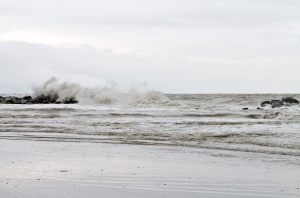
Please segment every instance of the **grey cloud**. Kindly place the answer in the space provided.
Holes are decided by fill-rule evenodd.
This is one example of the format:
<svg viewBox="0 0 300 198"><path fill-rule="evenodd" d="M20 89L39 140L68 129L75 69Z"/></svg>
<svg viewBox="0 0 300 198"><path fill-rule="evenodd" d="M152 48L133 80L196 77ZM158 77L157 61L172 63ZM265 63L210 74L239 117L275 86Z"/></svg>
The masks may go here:
<svg viewBox="0 0 300 198"><path fill-rule="evenodd" d="M113 0L109 1L99 0L47 0L43 1L37 0L22 1L18 0L0 1L0 42L0 61L1 65L0 82L0 90L25 90L30 89L30 84L39 82L54 75L63 78L73 79L80 76L97 83L97 79L106 80L114 80L122 86L126 86L132 83L147 81L153 88L167 92L249 92L253 90L259 92L271 92L269 84L276 88L275 92L286 92L287 87L291 90L298 90L299 84L298 76L300 63L297 37L300 33L299 25L300 21L300 1L258 0L217 0L213 1L199 0L155 0L151 1L129 0ZM252 82L261 82L259 87L251 88ZM247 90L241 89L247 86Z"/></svg>
<svg viewBox="0 0 300 198"><path fill-rule="evenodd" d="M151 54L143 57L138 56L133 53L121 54L105 52L98 47L88 46L88 50L82 46L64 47L54 47L49 45L7 41L8 42L0 42L0 59L1 63L0 84L0 92L29 92L32 84L39 83L55 75L67 79L67 77L74 78L77 76L88 76L93 79L108 80L113 80L122 87L128 87L133 83L148 82L151 87L157 90L168 92L186 93L189 92L204 92L208 93L217 92L277 92L287 90L286 87L290 90L297 90L299 85L298 76L296 70L299 71L298 67L291 65L288 58L284 59L274 59L273 57L261 59L220 59L216 56L200 58L193 62L188 61L185 57L180 56L164 57L160 55ZM284 71L278 62L281 61L284 65ZM296 62L300 60L295 58L290 60ZM253 87L253 82L256 82L257 86Z"/></svg>
<svg viewBox="0 0 300 198"><path fill-rule="evenodd" d="M272 32L270 31L261 37L264 39L271 39L273 36Z"/></svg>
<svg viewBox="0 0 300 198"><path fill-rule="evenodd" d="M22 25L23 21L32 26L36 24L42 25L57 24L70 26L75 25L104 26L123 26L128 28L135 27L178 27L201 28L219 28L238 27L259 26L275 24L282 22L293 21L299 21L300 15L299 9L300 5L297 1L285 1L285 4L280 1L241 1L225 1L195 1L196 0L183 1L179 0L175 1L168 0L160 1L156 0L152 1L82 1L41 1L34 0L25 2L15 1L9 1L1 3L2 11L1 16L13 16L10 20Z"/></svg>

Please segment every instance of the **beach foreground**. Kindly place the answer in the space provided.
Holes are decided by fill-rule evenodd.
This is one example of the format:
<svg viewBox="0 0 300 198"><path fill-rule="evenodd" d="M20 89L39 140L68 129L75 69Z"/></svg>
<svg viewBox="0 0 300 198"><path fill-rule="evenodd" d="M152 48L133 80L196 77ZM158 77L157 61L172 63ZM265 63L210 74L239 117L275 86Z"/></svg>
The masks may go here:
<svg viewBox="0 0 300 198"><path fill-rule="evenodd" d="M200 149L196 148L152 145L138 145L94 143L39 141L25 140L14 140L0 139L0 146L0 197L21 197L25 198L40 197L74 197L162 197L300 197L300 162L297 156L272 155L270 154L224 151L209 149Z"/></svg>

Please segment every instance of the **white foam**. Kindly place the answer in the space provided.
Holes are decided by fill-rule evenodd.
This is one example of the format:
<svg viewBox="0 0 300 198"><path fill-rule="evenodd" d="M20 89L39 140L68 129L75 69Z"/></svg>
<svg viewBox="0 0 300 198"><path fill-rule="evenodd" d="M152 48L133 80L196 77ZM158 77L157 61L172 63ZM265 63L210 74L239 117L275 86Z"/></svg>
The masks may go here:
<svg viewBox="0 0 300 198"><path fill-rule="evenodd" d="M41 95L49 96L60 101L65 101L72 98L76 98L80 104L101 105L128 105L133 106L141 104L168 103L169 99L161 92L149 89L146 85L144 86L132 86L128 91L124 91L120 90L116 84L112 83L108 83L103 86L98 86L94 88L87 88L75 83L70 83L66 82L60 83L58 78L54 77L46 81L43 85L32 88L34 89L33 97L37 97Z"/></svg>
<svg viewBox="0 0 300 198"><path fill-rule="evenodd" d="M292 112L288 112L286 113L277 111L275 112L266 113L260 114L252 114L249 116L255 117L253 118L264 119L269 119L286 120L300 120L300 115L298 114L296 114Z"/></svg>
<svg viewBox="0 0 300 198"><path fill-rule="evenodd" d="M76 95L80 92L81 88L82 87L78 84L65 82L61 83L59 83L59 79L55 77L52 77L52 78L46 81L43 85L34 87L33 90L34 90L33 97L37 97L41 95L50 96L51 98L58 99L58 101L63 101L76 97Z"/></svg>

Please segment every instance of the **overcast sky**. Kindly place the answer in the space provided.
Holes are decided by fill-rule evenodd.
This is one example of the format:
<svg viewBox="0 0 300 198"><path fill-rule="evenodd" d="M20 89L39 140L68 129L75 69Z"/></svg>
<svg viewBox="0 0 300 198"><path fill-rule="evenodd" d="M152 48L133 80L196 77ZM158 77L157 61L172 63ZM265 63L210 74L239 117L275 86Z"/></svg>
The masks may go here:
<svg viewBox="0 0 300 198"><path fill-rule="evenodd" d="M31 86L40 83L54 76L66 81L77 82L84 86L94 86L110 81L118 83L120 87L125 88L133 84L147 82L151 88L168 93L300 93L300 0L218 0L205 1L197 0L105 0L10 0L0 2L0 93L17 93L31 92Z"/></svg>

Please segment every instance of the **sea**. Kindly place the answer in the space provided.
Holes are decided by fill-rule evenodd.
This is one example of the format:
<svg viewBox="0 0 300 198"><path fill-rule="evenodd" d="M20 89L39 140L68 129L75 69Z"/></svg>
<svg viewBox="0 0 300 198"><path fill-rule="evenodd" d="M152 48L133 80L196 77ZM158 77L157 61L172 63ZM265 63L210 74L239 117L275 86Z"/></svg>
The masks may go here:
<svg viewBox="0 0 300 198"><path fill-rule="evenodd" d="M84 88L77 84L69 83L58 83L57 79L53 79L34 89L32 95L36 97L41 94L58 97L61 101L67 98L74 97L78 100L79 104L0 104L0 138L14 140L32 140L64 142L89 142L98 143L174 146L211 149L296 156L300 156L300 106L296 105L274 108L270 106L260 107L260 103L267 100L279 100L283 97L291 96L300 100L300 94L168 94L147 88L146 89L135 86L123 92L114 85L91 88ZM7 96L10 94L1 94ZM14 94L19 96L23 94Z"/></svg>
<svg viewBox="0 0 300 198"><path fill-rule="evenodd" d="M112 83L92 88L83 87L78 84L66 82L60 83L55 77L32 89L32 93L24 94L0 94L4 96L23 96L30 95L34 98L42 95L57 99L62 102L72 99L77 99L78 104L0 104L0 197L80 197L150 197L288 197L299 197L300 135L300 105L284 106L275 109L268 105L261 107L261 102L291 97L300 100L300 94L171 94L153 90L145 84L135 85L126 89Z"/></svg>

